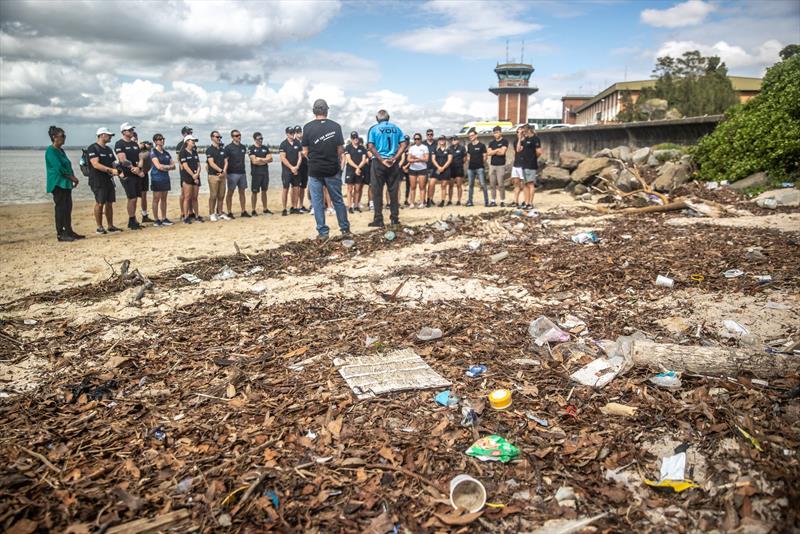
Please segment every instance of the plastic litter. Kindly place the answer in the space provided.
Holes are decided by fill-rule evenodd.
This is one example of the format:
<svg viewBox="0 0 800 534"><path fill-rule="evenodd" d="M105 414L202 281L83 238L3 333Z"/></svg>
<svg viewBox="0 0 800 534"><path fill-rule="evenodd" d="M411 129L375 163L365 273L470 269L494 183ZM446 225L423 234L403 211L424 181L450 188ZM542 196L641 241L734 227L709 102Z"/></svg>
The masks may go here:
<svg viewBox="0 0 800 534"><path fill-rule="evenodd" d="M279 509L280 501L275 491L271 490L266 490L263 494L263 496L268 497L272 503L275 509Z"/></svg>
<svg viewBox="0 0 800 534"><path fill-rule="evenodd" d="M236 277L238 274L226 265L222 269L222 270L211 278L214 280L228 280Z"/></svg>
<svg viewBox="0 0 800 534"><path fill-rule="evenodd" d="M176 492L183 493L188 492L191 488L193 481L193 477L187 476L178 483L176 487Z"/></svg>
<svg viewBox="0 0 800 534"><path fill-rule="evenodd" d="M342 241L342 246L349 249L355 246L355 241L350 239L348 239Z"/></svg>
<svg viewBox="0 0 800 534"><path fill-rule="evenodd" d="M431 235L429 235L424 241L424 243L429 244L433 244L435 240L433 236Z"/></svg>
<svg viewBox="0 0 800 534"><path fill-rule="evenodd" d="M539 211L535 209L532 209L527 212L527 217L532 218L538 217L540 214L540 212Z"/></svg>
<svg viewBox="0 0 800 534"><path fill-rule="evenodd" d="M734 278L739 277L745 274L743 270L737 269L732 269L725 271L723 274L725 278L730 279Z"/></svg>
<svg viewBox="0 0 800 534"><path fill-rule="evenodd" d="M436 222L432 223L432 228L435 230L444 232L445 231L449 230L450 227L449 224L444 221L434 221Z"/></svg>
<svg viewBox="0 0 800 534"><path fill-rule="evenodd" d="M781 188L794 188L794 183L790 182L782 182L781 184Z"/></svg>
<svg viewBox="0 0 800 534"><path fill-rule="evenodd" d="M541 316L530 323L529 330L529 335L533 338L536 345L541 346L548 342L556 343L568 341L571 338L569 334L561 330L558 326L545 316Z"/></svg>
<svg viewBox="0 0 800 534"><path fill-rule="evenodd" d="M620 357L614 357L610 358L604 357L599 357L570 375L571 379L581 384L597 388L602 388L612 381L621 371L625 362L624 358Z"/></svg>
<svg viewBox="0 0 800 534"><path fill-rule="evenodd" d="M368 347L372 346L378 343L379 343L379 338L366 335L365 338L365 346Z"/></svg>
<svg viewBox="0 0 800 534"><path fill-rule="evenodd" d="M509 255L508 251L502 251L500 252L495 254L491 256L490 257L490 261L493 263L497 263L507 258Z"/></svg>
<svg viewBox="0 0 800 534"><path fill-rule="evenodd" d="M467 245L469 249L474 251L479 249L482 245L481 241L476 240L472 240Z"/></svg>
<svg viewBox="0 0 800 534"><path fill-rule="evenodd" d="M419 331L416 336L418 340L423 341L428 341L438 339L442 337L443 333L441 329L428 327L426 326Z"/></svg>
<svg viewBox="0 0 800 534"><path fill-rule="evenodd" d="M765 199L760 199L756 201L757 206L767 209L775 210L778 206L778 200L774 198L763 198Z"/></svg>
<svg viewBox="0 0 800 534"><path fill-rule="evenodd" d="M699 488L700 486L689 480L678 481L670 480L660 481L656 482L648 479L644 479L644 483L649 486L659 489L667 489L677 493L684 491L691 488Z"/></svg>
<svg viewBox="0 0 800 534"><path fill-rule="evenodd" d="M735 321L730 319L725 319L727 320L723 320L723 326L727 332L723 333L723 337L733 338L737 338L750 335L750 333L748 329L742 325Z"/></svg>
<svg viewBox="0 0 800 534"><path fill-rule="evenodd" d="M452 395L450 390L446 390L439 393L435 396L435 401L439 404L446 407L456 406L459 401L459 397Z"/></svg>
<svg viewBox="0 0 800 534"><path fill-rule="evenodd" d="M600 239L593 230L588 232L581 232L572 236L571 238L573 242L580 244L595 243L599 243Z"/></svg>
<svg viewBox="0 0 800 534"><path fill-rule="evenodd" d="M746 439L759 451L763 453L763 449L758 440L738 425L735 425L737 429L742 435Z"/></svg>
<svg viewBox="0 0 800 534"><path fill-rule="evenodd" d="M486 504L487 497L485 488L481 482L466 474L462 474L453 478L450 483L450 502L455 509L464 509L471 513L479 512Z"/></svg>
<svg viewBox="0 0 800 534"><path fill-rule="evenodd" d="M477 365L472 365L465 373L466 377L475 378L479 376L484 373L487 369L486 365L479 364Z"/></svg>
<svg viewBox="0 0 800 534"><path fill-rule="evenodd" d="M481 461L498 461L506 463L515 458L520 454L520 450L515 446L502 437L497 435L491 435L482 438L474 442L466 451L467 455L475 457Z"/></svg>
<svg viewBox="0 0 800 534"><path fill-rule="evenodd" d="M674 280L666 276L658 275L656 279L655 284L660 287L665 287L670 288L674 287Z"/></svg>
<svg viewBox="0 0 800 534"><path fill-rule="evenodd" d="M600 408L601 412L605 413L607 415L613 415L627 417L634 417L638 408L626 405L613 402L611 402Z"/></svg>
<svg viewBox="0 0 800 534"><path fill-rule="evenodd" d="M755 278L758 284L761 285L766 284L772 281L772 279L771 275L756 275Z"/></svg>
<svg viewBox="0 0 800 534"><path fill-rule="evenodd" d="M177 279L181 279L185 280L190 283L195 284L199 284L202 280L193 274L189 273L184 273L177 277Z"/></svg>
<svg viewBox="0 0 800 534"><path fill-rule="evenodd" d="M520 209L515 209L513 213L517 216L522 216L524 213L524 211Z"/></svg>
<svg viewBox="0 0 800 534"><path fill-rule="evenodd" d="M24 319L23 322L26 325L34 325L38 323L38 321L33 319Z"/></svg>
<svg viewBox="0 0 800 534"><path fill-rule="evenodd" d="M416 234L415 233L411 228L404 228L403 231L405 233L408 235L412 236Z"/></svg>
<svg viewBox="0 0 800 534"><path fill-rule="evenodd" d="M668 389L678 389L683 385L679 375L674 371L668 371L655 375L649 379L650 382L660 387Z"/></svg>
<svg viewBox="0 0 800 534"><path fill-rule="evenodd" d="M777 302L769 301L768 301L765 306L767 309L780 310L786 310L791 309L786 304Z"/></svg>
<svg viewBox="0 0 800 534"><path fill-rule="evenodd" d="M466 401L465 401L461 411L462 414L462 418L460 422L461 426L466 427L476 426L479 416L479 415L471 405Z"/></svg>
<svg viewBox="0 0 800 534"><path fill-rule="evenodd" d="M388 230L390 231L385 232L384 237L385 239L389 241L393 241L396 237L396 235L394 231Z"/></svg>
<svg viewBox="0 0 800 534"><path fill-rule="evenodd" d="M543 427L548 427L549 425L548 420L543 418L540 418L531 412L527 412L526 415L527 418L535 422L539 425Z"/></svg>
<svg viewBox="0 0 800 534"><path fill-rule="evenodd" d="M686 455L685 451L669 457L662 458L662 462L660 474L660 481L671 480L683 481L685 477Z"/></svg>
<svg viewBox="0 0 800 534"><path fill-rule="evenodd" d="M264 270L264 267L259 265L260 266L255 266L248 270L243 273L243 276L248 277L246 276L251 276Z"/></svg>
<svg viewBox="0 0 800 534"><path fill-rule="evenodd" d="M488 396L489 401L492 408L496 410L503 410L511 406L512 402L512 396L511 391L504 389L498 389L491 392Z"/></svg>
<svg viewBox="0 0 800 534"><path fill-rule="evenodd" d="M584 330L586 326L585 322L579 318L571 314L567 314L562 321L560 321L558 325L562 328L573 333L578 333Z"/></svg>
<svg viewBox="0 0 800 534"><path fill-rule="evenodd" d="M153 431L153 436L156 440L160 441L164 441L166 438L166 432L164 432L162 428L158 428Z"/></svg>

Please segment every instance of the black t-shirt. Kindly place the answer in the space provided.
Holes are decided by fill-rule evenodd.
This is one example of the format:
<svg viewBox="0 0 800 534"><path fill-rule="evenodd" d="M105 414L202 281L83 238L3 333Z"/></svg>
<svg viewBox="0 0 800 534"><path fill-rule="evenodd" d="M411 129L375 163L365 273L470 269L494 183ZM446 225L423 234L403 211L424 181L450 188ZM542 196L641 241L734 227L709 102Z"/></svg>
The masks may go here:
<svg viewBox="0 0 800 534"><path fill-rule="evenodd" d="M176 150L175 152L176 154L180 154L182 150L184 143L184 141L182 140L176 145Z"/></svg>
<svg viewBox="0 0 800 534"><path fill-rule="evenodd" d="M505 138L501 138L500 142L495 139L492 140L489 145L489 149L493 150L502 147L506 149L508 148L509 142ZM490 165L505 165L506 161L506 153L504 150L503 155L492 155L490 158Z"/></svg>
<svg viewBox="0 0 800 534"><path fill-rule="evenodd" d="M228 160L228 168L227 170L228 174L246 174L245 163L245 156L247 151L246 146L242 144L231 143L224 147L224 155L226 160Z"/></svg>
<svg viewBox="0 0 800 534"><path fill-rule="evenodd" d="M298 159L300 156L301 146L294 140L290 141L286 138L279 146L279 152L284 154L291 166L297 165ZM293 175L288 166L282 164L282 176L289 178ZM298 169L298 175L299 173L299 167Z"/></svg>
<svg viewBox="0 0 800 534"><path fill-rule="evenodd" d="M433 169L432 158L435 151L437 145L437 141L428 142L427 140L423 140L422 144L424 144L429 150L428 154L428 158L427 167L429 170Z"/></svg>
<svg viewBox="0 0 800 534"><path fill-rule="evenodd" d="M293 142L297 149L299 153L300 151L301 162L299 170L299 174L307 176L308 170L308 163L307 158L303 157L302 152L303 145L302 144L302 140L294 139Z"/></svg>
<svg viewBox="0 0 800 534"><path fill-rule="evenodd" d="M126 160L134 166L139 166L139 161L140 149L138 144L135 140L127 141L123 139L119 139L115 144L114 152L117 154L124 153ZM122 169L124 177L137 177L137 175L132 172L127 168Z"/></svg>
<svg viewBox="0 0 800 534"><path fill-rule="evenodd" d="M466 149L463 145L459 143L458 145L451 145L450 149L453 156L453 161L451 165L452 169L463 174L464 163L466 156Z"/></svg>
<svg viewBox="0 0 800 534"><path fill-rule="evenodd" d="M216 148L213 144L206 148L205 154L206 156L206 161L213 161L220 169L224 169L224 163L225 157L224 150L224 146L220 144L220 146ZM220 173L214 169L209 165L208 168L208 175L213 176Z"/></svg>
<svg viewBox="0 0 800 534"><path fill-rule="evenodd" d="M434 151L433 156L437 165L442 166L446 163L448 159L452 154L449 148L442 149L437 147Z"/></svg>
<svg viewBox="0 0 800 534"><path fill-rule="evenodd" d="M193 181L194 177L184 169L183 164L186 163L193 172L197 172L200 164L200 158L196 149L191 151L184 149L179 153L180 173L181 178L189 181Z"/></svg>
<svg viewBox="0 0 800 534"><path fill-rule="evenodd" d="M359 165L366 156L367 158L367 151L365 147L361 145L357 147L351 144L345 148L346 153L349 155L351 160L354 164ZM346 169L346 176L353 176L355 173L355 168L347 164ZM367 167L366 166L362 168L362 175Z"/></svg>
<svg viewBox="0 0 800 534"><path fill-rule="evenodd" d="M336 176L339 171L338 147L343 146L344 142L342 131L340 125L334 121L327 119L316 119L306 124L303 130L302 147L308 147L308 175L319 178Z"/></svg>
<svg viewBox="0 0 800 534"><path fill-rule="evenodd" d="M483 157L486 153L487 150L485 145L481 142L467 144L467 151L470 158L469 163L469 169L479 169L484 167Z"/></svg>
<svg viewBox="0 0 800 534"><path fill-rule="evenodd" d="M522 161L517 165L525 169L538 169L538 159L536 155L536 149L542 146L538 137L534 136L535 137L526 137L522 144L522 150L516 154L516 159Z"/></svg>
<svg viewBox="0 0 800 534"><path fill-rule="evenodd" d="M108 145L104 146L95 143L87 148L87 157L89 165L89 186L111 183L113 184L112 175L94 168L91 164L91 160L95 158L99 158L99 163L107 167L112 168L116 158L113 151Z"/></svg>
<svg viewBox="0 0 800 534"><path fill-rule="evenodd" d="M249 149L249 155L261 158L266 158L269 153L269 146L263 143L261 146L251 145ZM251 172L252 176L268 176L268 165L254 165L251 161Z"/></svg>

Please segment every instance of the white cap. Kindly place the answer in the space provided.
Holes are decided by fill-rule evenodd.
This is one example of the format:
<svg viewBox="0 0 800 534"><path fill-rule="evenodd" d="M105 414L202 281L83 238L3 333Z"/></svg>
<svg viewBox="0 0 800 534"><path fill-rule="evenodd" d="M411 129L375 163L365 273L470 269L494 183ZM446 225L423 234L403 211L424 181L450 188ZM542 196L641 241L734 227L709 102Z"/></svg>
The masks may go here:
<svg viewBox="0 0 800 534"><path fill-rule="evenodd" d="M96 135L99 136L102 134L106 134L112 136L116 135L113 133L108 129L104 127L100 127L96 132Z"/></svg>
<svg viewBox="0 0 800 534"><path fill-rule="evenodd" d="M120 125L120 131L122 132L126 130L131 130L135 128L135 126L127 122L126 122Z"/></svg>
<svg viewBox="0 0 800 534"><path fill-rule="evenodd" d="M184 142L191 140L198 141L198 138L196 137L192 134L187 134L183 139Z"/></svg>

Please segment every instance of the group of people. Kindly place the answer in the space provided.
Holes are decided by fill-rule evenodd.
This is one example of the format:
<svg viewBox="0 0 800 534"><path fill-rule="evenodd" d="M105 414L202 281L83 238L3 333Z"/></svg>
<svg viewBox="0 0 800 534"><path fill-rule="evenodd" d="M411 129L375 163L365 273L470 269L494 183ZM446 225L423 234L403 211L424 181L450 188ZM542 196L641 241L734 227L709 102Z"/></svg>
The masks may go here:
<svg viewBox="0 0 800 534"><path fill-rule="evenodd" d="M385 110L379 111L365 141L354 130L346 147L340 125L328 118L328 105L322 98L313 103L314 119L304 126L285 127L286 138L278 147L281 169L283 216L313 212L319 238L327 238L330 230L325 221L325 213L335 213L342 234L350 234L348 214L362 211L363 187L368 186L366 208L374 213L370 227L383 227L384 196L392 225L399 225L400 183L405 183L404 207L419 208L453 205L461 205L465 180L469 183L465 206L474 206L474 185L480 184L485 207L498 207L505 207L505 161L510 150L515 154L511 174L514 185L514 199L508 206L532 207L541 145L532 126L521 126L511 148L498 126L487 148L472 129L465 144L457 137L435 136L430 128L425 134L404 135ZM184 127L174 156L164 148L164 135L156 133L151 141L139 141L135 126L127 122L120 126L121 138L111 148L110 143L115 134L106 128L97 129L97 141L83 151L80 166L95 197L94 215L98 234L123 231L114 224L115 176L125 191L129 230L140 230L146 222L160 228L174 224L167 216L167 197L171 187L169 171L179 170L181 222L203 222L198 201L202 164L192 127ZM253 145L245 146L237 129L230 132L231 142L223 145L221 132L214 130L204 154L209 191L208 211L210 221L235 219L232 209L234 192L238 192L241 217L256 217L259 197L263 214L272 214L267 205L269 178L268 166L274 159L260 132L253 133ZM72 230L71 218L72 204L71 191L79 182L62 147L66 138L64 130L51 125L49 135L52 143L46 151L47 191L53 194L58 241L72 241L85 238ZM250 162L250 211L247 207L247 158ZM152 219L148 211L147 192L152 192ZM342 173L347 187L347 206L342 193ZM303 205L307 193L312 205L310 210ZM441 193L436 203L437 184ZM142 214L137 220L137 204Z"/></svg>

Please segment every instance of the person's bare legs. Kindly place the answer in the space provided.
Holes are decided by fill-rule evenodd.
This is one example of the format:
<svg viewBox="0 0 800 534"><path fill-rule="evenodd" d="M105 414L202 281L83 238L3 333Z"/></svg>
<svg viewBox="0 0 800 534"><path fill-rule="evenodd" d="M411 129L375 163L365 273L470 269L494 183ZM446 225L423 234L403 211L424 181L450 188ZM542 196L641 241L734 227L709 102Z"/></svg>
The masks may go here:
<svg viewBox="0 0 800 534"><path fill-rule="evenodd" d="M183 183L181 184L182 196L181 194L182 202L182 216L185 220L189 213L192 213L192 186L189 184Z"/></svg>
<svg viewBox="0 0 800 534"><path fill-rule="evenodd" d="M354 207L356 207L360 208L361 200L363 192L363 183L358 183L356 184L355 185L355 202Z"/></svg>
<svg viewBox="0 0 800 534"><path fill-rule="evenodd" d="M232 213L232 202L233 196L235 189L231 188L227 190L226 197L226 201L227 211L228 213Z"/></svg>
<svg viewBox="0 0 800 534"><path fill-rule="evenodd" d="M464 178L463 177L459 177L456 181L457 195L457 202L461 203L463 191L463 182Z"/></svg>
<svg viewBox="0 0 800 534"><path fill-rule="evenodd" d="M106 220L109 228L114 226L113 221L113 203L109 202L105 204L105 208L104 208Z"/></svg>
<svg viewBox="0 0 800 534"><path fill-rule="evenodd" d="M437 184L437 180L436 178L432 178L428 181L427 194L427 198L430 202L434 202L435 193L435 189Z"/></svg>
<svg viewBox="0 0 800 534"><path fill-rule="evenodd" d="M148 210L147 191L142 191L140 198L141 202L141 209L143 213L143 214L148 212Z"/></svg>
<svg viewBox="0 0 800 534"><path fill-rule="evenodd" d="M153 196L152 205L153 213L152 211L154 220L159 220L159 214L160 192L153 191Z"/></svg>
<svg viewBox="0 0 800 534"><path fill-rule="evenodd" d="M103 226L103 210L104 204L95 203L94 208L94 215L97 226L99 228Z"/></svg>
<svg viewBox="0 0 800 534"><path fill-rule="evenodd" d="M161 212L161 217L162 221L167 218L167 202L168 192L164 191L159 193L161 198L160 208Z"/></svg>
<svg viewBox="0 0 800 534"><path fill-rule="evenodd" d="M440 180L441 188L441 200L440 204L444 205L447 200L449 192L451 188L451 180Z"/></svg>
<svg viewBox="0 0 800 534"><path fill-rule="evenodd" d="M181 213L181 219L184 219L189 214L184 212L185 207L184 209L185 204L184 200L184 196L183 183L181 186L181 190L179 198L179 202Z"/></svg>
<svg viewBox="0 0 800 534"><path fill-rule="evenodd" d="M521 182L522 180L519 178L513 178L514 190L514 203L519 206L519 197L522 189Z"/></svg>
<svg viewBox="0 0 800 534"><path fill-rule="evenodd" d="M246 192L244 188L239 188L238 191L241 211L244 212L246 211Z"/></svg>
<svg viewBox="0 0 800 534"><path fill-rule="evenodd" d="M262 190L261 195L262 210L267 212L267 192L266 190Z"/></svg>
<svg viewBox="0 0 800 534"><path fill-rule="evenodd" d="M194 214L199 217L200 216L199 207L199 185L192 185L192 209Z"/></svg>
<svg viewBox="0 0 800 534"><path fill-rule="evenodd" d="M426 195L427 192L426 187L426 181L427 183L426 175L418 175L417 180L419 188L420 203L423 207L426 203L427 198Z"/></svg>
<svg viewBox="0 0 800 534"><path fill-rule="evenodd" d="M525 183L525 201L528 206L532 206L534 198L535 192L535 185L532 181L531 183Z"/></svg>

